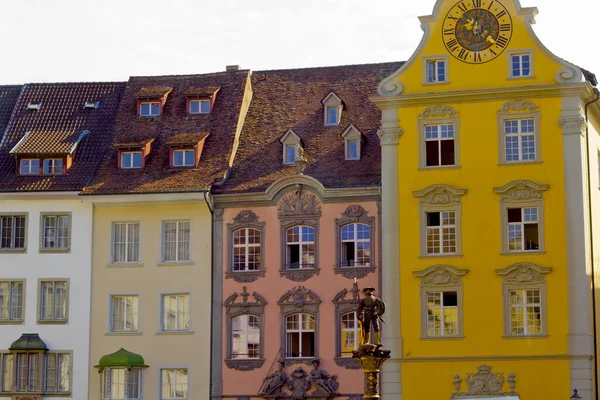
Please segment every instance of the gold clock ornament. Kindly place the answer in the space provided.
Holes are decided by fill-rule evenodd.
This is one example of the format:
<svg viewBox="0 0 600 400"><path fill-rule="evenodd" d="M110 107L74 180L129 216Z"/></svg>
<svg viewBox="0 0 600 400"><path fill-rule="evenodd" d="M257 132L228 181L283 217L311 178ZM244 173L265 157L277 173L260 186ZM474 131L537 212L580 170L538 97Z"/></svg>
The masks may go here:
<svg viewBox="0 0 600 400"><path fill-rule="evenodd" d="M443 22L442 38L448 52L457 59L463 62L471 64L481 64L491 61L500 55L508 45L512 37L513 27L511 16L504 6L498 0L461 0L450 9Z"/></svg>

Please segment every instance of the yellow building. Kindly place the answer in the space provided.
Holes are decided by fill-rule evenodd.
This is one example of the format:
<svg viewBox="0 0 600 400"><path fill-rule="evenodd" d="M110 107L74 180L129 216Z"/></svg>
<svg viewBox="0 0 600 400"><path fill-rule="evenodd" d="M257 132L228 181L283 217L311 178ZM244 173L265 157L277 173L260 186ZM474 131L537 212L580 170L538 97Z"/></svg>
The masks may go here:
<svg viewBox="0 0 600 400"><path fill-rule="evenodd" d="M391 312L387 313L384 341L393 358L384 366L382 389L384 398L425 399L468 399L480 397L532 400L569 398L576 387L583 399L593 399L596 383L594 377L596 347L593 338L595 296L590 289L595 279L592 266L598 255L597 243L600 208L598 161L600 157L600 116L594 75L552 54L537 38L532 29L537 9L521 7L518 0L437 0L432 15L420 18L425 35L416 52L400 69L380 83L378 96L372 99L382 111L383 251L383 295Z"/></svg>

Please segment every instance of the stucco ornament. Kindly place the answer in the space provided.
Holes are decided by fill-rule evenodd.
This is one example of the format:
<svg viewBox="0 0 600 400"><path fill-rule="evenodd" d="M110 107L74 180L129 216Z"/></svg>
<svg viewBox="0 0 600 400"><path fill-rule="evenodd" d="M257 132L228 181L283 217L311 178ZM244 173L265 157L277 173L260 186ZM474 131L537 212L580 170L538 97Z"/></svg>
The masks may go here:
<svg viewBox="0 0 600 400"><path fill-rule="evenodd" d="M543 267L530 263L516 263L504 269L496 270L497 275L502 276L505 283L543 283L545 280L544 276L552 271L552 268L548 267Z"/></svg>
<svg viewBox="0 0 600 400"><path fill-rule="evenodd" d="M328 374L326 370L319 369L320 363L318 359L312 361L313 370L310 371L309 376L310 381L316 389L310 396L330 396L336 394L339 387L339 382L337 382L337 376Z"/></svg>
<svg viewBox="0 0 600 400"><path fill-rule="evenodd" d="M240 212L236 215L238 216L234 217L234 223L237 224L245 224L254 222L258 222L259 217L252 211L250 210L244 210Z"/></svg>
<svg viewBox="0 0 600 400"><path fill-rule="evenodd" d="M400 127L395 127L391 128L383 128L378 131L378 136L380 140L380 146L387 146L389 145L394 146L398 144L399 138L403 131Z"/></svg>
<svg viewBox="0 0 600 400"><path fill-rule="evenodd" d="M448 205L460 204L462 195L466 194L466 189L458 189L448 185L432 185L420 191L413 192L413 195L420 198L420 205L437 205L441 204Z"/></svg>
<svg viewBox="0 0 600 400"><path fill-rule="evenodd" d="M298 147L298 155L295 162L296 163L297 173L301 175L302 175L306 167L308 166L309 162L307 158L305 156L305 152L303 147Z"/></svg>
<svg viewBox="0 0 600 400"><path fill-rule="evenodd" d="M433 107L430 107L424 110L419 116L425 118L437 117L454 116L457 114L456 110L450 106L437 106Z"/></svg>
<svg viewBox="0 0 600 400"><path fill-rule="evenodd" d="M287 385L288 379L286 372L284 371L285 363L279 361L279 366L277 371L271 374L264 378L262 390L258 393L261 395L279 396L284 385Z"/></svg>
<svg viewBox="0 0 600 400"><path fill-rule="evenodd" d="M587 126L587 121L583 115L577 115L575 116L563 117L559 119L559 124L563 130L563 134L583 134Z"/></svg>
<svg viewBox="0 0 600 400"><path fill-rule="evenodd" d="M456 374L453 380L456 392L450 398L455 399L478 397L499 396L516 395L515 389L516 383L516 374L512 373L509 375L510 383L510 392L503 392L502 390L505 380L503 373L496 372L492 372L492 366L484 364L477 367L477 372L473 373L467 373L465 381L468 391L466 392L460 392L461 381L459 376Z"/></svg>
<svg viewBox="0 0 600 400"><path fill-rule="evenodd" d="M288 381L288 387L291 392L292 399L304 399L306 392L311 388L311 383L308 379L308 375L301 366L297 366L295 370L290 374L290 378Z"/></svg>
<svg viewBox="0 0 600 400"><path fill-rule="evenodd" d="M298 286L288 291L279 299L278 304L283 305L292 305L296 308L301 309L305 307L305 305L312 304L320 304L321 300L318 295L303 286Z"/></svg>
<svg viewBox="0 0 600 400"><path fill-rule="evenodd" d="M500 111L501 113L522 112L533 112L539 108L532 102L528 100L518 100L516 101L508 102L503 105Z"/></svg>
<svg viewBox="0 0 600 400"><path fill-rule="evenodd" d="M278 214L280 217L291 216L305 216L320 215L321 208L320 203L315 194L303 190L302 185L298 185L297 190L283 197L279 203L278 208Z"/></svg>
<svg viewBox="0 0 600 400"><path fill-rule="evenodd" d="M512 201L535 200L542 199L544 190L545 191L550 187L547 185L543 185L530 181L521 180L512 182L500 188L494 188L494 190L497 194L501 194L501 201Z"/></svg>
<svg viewBox="0 0 600 400"><path fill-rule="evenodd" d="M449 265L440 265L442 264L429 267L421 271L417 271L413 272L413 276L421 278L421 284L429 286L460 285L461 283L461 277L467 274L469 270L463 269L457 269Z"/></svg>
<svg viewBox="0 0 600 400"><path fill-rule="evenodd" d="M235 292L231 295L225 300L224 304L226 308L238 307L245 307L260 306L264 307L267 303L264 297L255 292L252 293L252 297L254 297L255 301L249 303L248 298L250 297L250 293L246 292L248 291L245 285L241 294ZM240 295L242 298L242 302L235 302ZM248 312L249 310L243 310Z"/></svg>

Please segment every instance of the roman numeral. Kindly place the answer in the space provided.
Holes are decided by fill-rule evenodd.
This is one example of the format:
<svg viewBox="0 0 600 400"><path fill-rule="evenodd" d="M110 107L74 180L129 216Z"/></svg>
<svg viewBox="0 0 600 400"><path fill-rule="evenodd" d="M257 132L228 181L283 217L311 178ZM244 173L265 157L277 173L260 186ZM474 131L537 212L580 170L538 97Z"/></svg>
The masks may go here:
<svg viewBox="0 0 600 400"><path fill-rule="evenodd" d="M511 27L511 25L509 24L501 24L499 29L501 32L505 32L510 31Z"/></svg>
<svg viewBox="0 0 600 400"><path fill-rule="evenodd" d="M464 13L466 13L468 10L466 6L462 3L460 3L457 5L460 10Z"/></svg>
<svg viewBox="0 0 600 400"><path fill-rule="evenodd" d="M475 52L474 55L474 61L476 62L480 62L482 61L481 56L479 52Z"/></svg>
<svg viewBox="0 0 600 400"><path fill-rule="evenodd" d="M454 30L452 29L444 29L444 35L452 35L454 34Z"/></svg>
<svg viewBox="0 0 600 400"><path fill-rule="evenodd" d="M487 9L490 10L491 10L492 6L494 2L493 0L492 0L489 5Z"/></svg>
<svg viewBox="0 0 600 400"><path fill-rule="evenodd" d="M490 48L489 50L490 52L491 53L495 56L497 56L497 53L493 51L494 50Z"/></svg>
<svg viewBox="0 0 600 400"><path fill-rule="evenodd" d="M456 39L452 39L446 43L447 46L450 50L452 52L455 50L458 45L458 43Z"/></svg>
<svg viewBox="0 0 600 400"><path fill-rule="evenodd" d="M449 19L457 21L458 19L458 17L450 16L448 16L448 20Z"/></svg>
<svg viewBox="0 0 600 400"><path fill-rule="evenodd" d="M473 8L481 8L482 4L482 1L480 0L472 0Z"/></svg>
<svg viewBox="0 0 600 400"><path fill-rule="evenodd" d="M465 60L468 58L469 54L465 49L461 49L461 50L458 55L459 58Z"/></svg>
<svg viewBox="0 0 600 400"><path fill-rule="evenodd" d="M496 40L496 44L500 47L505 47L508 43L508 39L504 38L506 37L499 36Z"/></svg>
<svg viewBox="0 0 600 400"><path fill-rule="evenodd" d="M506 11L502 10L504 11L502 11L497 14L496 15L497 18L501 18L507 14Z"/></svg>

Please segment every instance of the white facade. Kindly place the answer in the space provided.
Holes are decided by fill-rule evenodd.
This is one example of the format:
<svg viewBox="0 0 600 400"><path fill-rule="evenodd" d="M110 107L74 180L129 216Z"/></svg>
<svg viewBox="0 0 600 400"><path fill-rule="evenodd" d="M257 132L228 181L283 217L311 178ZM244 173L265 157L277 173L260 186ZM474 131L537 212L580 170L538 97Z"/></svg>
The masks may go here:
<svg viewBox="0 0 600 400"><path fill-rule="evenodd" d="M64 398L87 399L88 387L90 322L90 309L92 234L92 205L81 201L76 193L30 193L26 194L0 194L0 214L27 214L26 252L16 252L0 251L0 280L25 279L24 306L24 322L18 324L0 323L0 352L4 352L24 333L37 333L51 351L72 351L71 394L67 397L55 396L42 398L51 398L56 400ZM68 321L64 323L38 323L39 279L55 278L68 281ZM70 250L65 252L40 252L41 240L41 214L54 213L69 213L71 217L70 234ZM0 394L0 400L9 399L12 397Z"/></svg>

